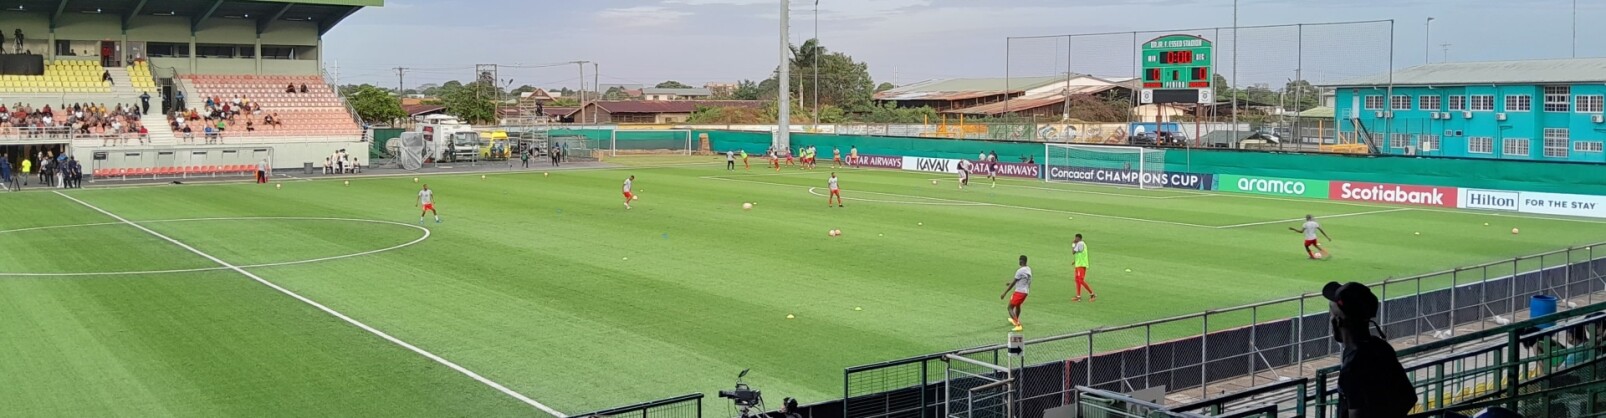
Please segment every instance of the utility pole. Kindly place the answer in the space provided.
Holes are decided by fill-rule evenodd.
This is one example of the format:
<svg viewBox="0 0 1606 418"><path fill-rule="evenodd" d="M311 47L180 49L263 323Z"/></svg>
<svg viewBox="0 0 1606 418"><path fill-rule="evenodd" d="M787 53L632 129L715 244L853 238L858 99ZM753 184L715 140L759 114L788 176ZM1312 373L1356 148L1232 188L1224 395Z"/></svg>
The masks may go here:
<svg viewBox="0 0 1606 418"><path fill-rule="evenodd" d="M580 118L576 120L580 123L585 123L587 114L586 105L585 80L586 80L584 68L586 64L591 64L591 61L575 61L569 62L577 65L579 72L580 87L578 91L579 96L580 114Z"/></svg>
<svg viewBox="0 0 1606 418"><path fill-rule="evenodd" d="M1430 60L1431 42L1431 23L1436 19L1432 17L1427 17L1425 24L1424 53L1424 64L1428 64L1432 62Z"/></svg>
<svg viewBox="0 0 1606 418"><path fill-rule="evenodd" d="M404 96L405 86L404 79L405 71L409 69L405 67L395 67L394 70L396 70L398 77L398 86L397 93L398 97Z"/></svg>
<svg viewBox="0 0 1606 418"><path fill-rule="evenodd" d="M1439 44L1441 45L1443 57L1442 62L1448 62L1448 52L1452 44L1448 43Z"/></svg>
<svg viewBox="0 0 1606 418"><path fill-rule="evenodd" d="M593 87L599 90L599 95L598 99L601 99L600 95L603 93L600 88L600 78L599 76L600 72L598 63L592 61L593 70L592 74L593 78ZM592 124L597 125L597 112L592 112Z"/></svg>
<svg viewBox="0 0 1606 418"><path fill-rule="evenodd" d="M791 79L789 54L790 50L789 37L789 12L790 0L780 0L779 51L779 70L777 79L779 83L778 106L778 122L776 136L774 140L776 149L790 149L789 134L790 124L791 98L790 85Z"/></svg>
<svg viewBox="0 0 1606 418"><path fill-rule="evenodd" d="M815 0L814 5L814 40L816 43L813 53L813 109L812 122L815 127L815 131L818 131L819 119L820 112L819 97L820 80L819 75L819 57L820 53L819 28L819 0Z"/></svg>

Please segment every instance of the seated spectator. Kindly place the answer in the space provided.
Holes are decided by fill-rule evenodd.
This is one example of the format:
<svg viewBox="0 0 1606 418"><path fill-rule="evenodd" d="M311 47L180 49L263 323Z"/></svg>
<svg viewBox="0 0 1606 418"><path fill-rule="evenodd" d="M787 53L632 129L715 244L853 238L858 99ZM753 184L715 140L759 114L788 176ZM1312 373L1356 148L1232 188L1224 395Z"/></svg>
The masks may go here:
<svg viewBox="0 0 1606 418"><path fill-rule="evenodd" d="M216 133L211 125L206 125L204 129L204 138L208 144L212 143L216 138Z"/></svg>
<svg viewBox="0 0 1606 418"><path fill-rule="evenodd" d="M308 93L308 87L304 82L300 87L300 93L304 93L302 94Z"/></svg>
<svg viewBox="0 0 1606 418"><path fill-rule="evenodd" d="M150 142L149 133L148 129L142 125L138 129L139 140L141 144L147 144Z"/></svg>
<svg viewBox="0 0 1606 418"><path fill-rule="evenodd" d="M323 174L333 174L333 165L332 158L327 157L323 165Z"/></svg>
<svg viewBox="0 0 1606 418"><path fill-rule="evenodd" d="M191 127L186 124L181 127L182 138L186 144L193 142L193 132Z"/></svg>
<svg viewBox="0 0 1606 418"><path fill-rule="evenodd" d="M285 91L287 93L296 93L296 89L293 83L288 85Z"/></svg>
<svg viewBox="0 0 1606 418"><path fill-rule="evenodd" d="M245 125L246 126L246 130L248 133L253 132L255 131L254 124L253 120L248 118L247 119Z"/></svg>

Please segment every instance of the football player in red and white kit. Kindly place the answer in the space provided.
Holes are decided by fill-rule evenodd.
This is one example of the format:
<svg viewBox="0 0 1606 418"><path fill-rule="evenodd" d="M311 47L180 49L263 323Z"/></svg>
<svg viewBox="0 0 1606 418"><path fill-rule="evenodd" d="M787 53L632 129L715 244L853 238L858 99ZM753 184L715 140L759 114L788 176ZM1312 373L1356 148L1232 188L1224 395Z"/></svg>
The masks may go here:
<svg viewBox="0 0 1606 418"><path fill-rule="evenodd" d="M634 178L633 174L624 181L622 188L624 199L624 204L627 209L631 209L630 202L638 198L632 193L632 189Z"/></svg>
<svg viewBox="0 0 1606 418"><path fill-rule="evenodd" d="M844 207L839 187L838 178L833 171L828 181L829 190L828 201L828 208L832 203L833 197L838 207Z"/></svg>

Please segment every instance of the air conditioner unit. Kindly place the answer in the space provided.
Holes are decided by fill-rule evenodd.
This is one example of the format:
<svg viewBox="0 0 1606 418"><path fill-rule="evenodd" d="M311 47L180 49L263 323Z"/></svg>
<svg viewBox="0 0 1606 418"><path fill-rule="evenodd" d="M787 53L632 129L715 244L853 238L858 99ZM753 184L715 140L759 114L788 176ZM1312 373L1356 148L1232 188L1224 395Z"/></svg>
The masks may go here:
<svg viewBox="0 0 1606 418"><path fill-rule="evenodd" d="M1416 152L1415 147L1411 146L1407 146L1405 147L1404 148L1404 155L1416 155Z"/></svg>
<svg viewBox="0 0 1606 418"><path fill-rule="evenodd" d="M1424 152L1431 152L1435 151L1434 145L1431 143L1423 143L1421 147L1421 151Z"/></svg>
<svg viewBox="0 0 1606 418"><path fill-rule="evenodd" d="M1430 119L1432 119L1436 120L1440 118L1439 113L1437 112L1430 112Z"/></svg>
<svg viewBox="0 0 1606 418"><path fill-rule="evenodd" d="M1498 113L1497 112L1496 117L1498 121L1506 121L1507 119L1507 114L1505 113Z"/></svg>
<svg viewBox="0 0 1606 418"><path fill-rule="evenodd" d="M1596 114L1598 115L1593 115L1593 122L1598 124L1602 123L1606 123L1606 115Z"/></svg>
<svg viewBox="0 0 1606 418"><path fill-rule="evenodd" d="M1438 119L1446 119L1446 120L1450 119L1450 113L1446 112L1434 112L1435 118Z"/></svg>
<svg viewBox="0 0 1606 418"><path fill-rule="evenodd" d="M1390 112L1384 112L1384 118L1393 118L1394 116L1392 111L1388 111Z"/></svg>
<svg viewBox="0 0 1606 418"><path fill-rule="evenodd" d="M1455 131L1451 130L1448 130L1444 131L1444 136L1449 137L1453 136L1457 136Z"/></svg>
<svg viewBox="0 0 1606 418"><path fill-rule="evenodd" d="M1381 111L1377 111L1376 113L1375 111L1375 117L1378 118L1384 118L1385 116L1385 112Z"/></svg>
<svg viewBox="0 0 1606 418"><path fill-rule="evenodd" d="M1467 119L1471 119L1473 116L1473 112L1469 111L1464 111L1463 114L1463 118Z"/></svg>

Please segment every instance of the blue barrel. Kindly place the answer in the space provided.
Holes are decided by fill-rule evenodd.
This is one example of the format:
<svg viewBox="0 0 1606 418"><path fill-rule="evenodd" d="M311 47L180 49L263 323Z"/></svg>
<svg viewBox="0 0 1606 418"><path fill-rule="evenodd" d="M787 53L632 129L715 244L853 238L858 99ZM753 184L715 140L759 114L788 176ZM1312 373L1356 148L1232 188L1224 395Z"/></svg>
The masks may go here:
<svg viewBox="0 0 1606 418"><path fill-rule="evenodd" d="M1553 296L1540 294L1532 297L1530 303L1530 319L1553 314L1557 312L1557 298ZM1539 324L1539 328L1547 328L1552 327L1553 323Z"/></svg>

